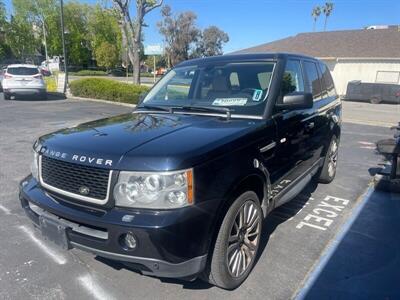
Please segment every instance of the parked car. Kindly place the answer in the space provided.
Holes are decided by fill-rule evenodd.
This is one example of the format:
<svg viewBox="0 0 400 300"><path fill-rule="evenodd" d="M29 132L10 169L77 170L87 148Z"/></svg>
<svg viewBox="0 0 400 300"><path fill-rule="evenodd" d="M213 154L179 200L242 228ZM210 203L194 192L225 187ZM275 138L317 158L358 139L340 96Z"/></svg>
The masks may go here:
<svg viewBox="0 0 400 300"><path fill-rule="evenodd" d="M4 99L6 100L10 100L11 96L24 95L31 95L35 94L40 96L42 100L47 98L46 85L43 79L43 77L39 70L36 66L27 64L14 64L8 66L4 74L4 78L2 83L3 87Z"/></svg>
<svg viewBox="0 0 400 300"><path fill-rule="evenodd" d="M2 83L4 76L4 75L6 68L4 67L0 69L0 91L3 91Z"/></svg>
<svg viewBox="0 0 400 300"><path fill-rule="evenodd" d="M366 101L374 104L378 104L382 102L392 103L396 104L400 104L400 84L372 83L368 83L355 80L348 83L345 97L342 99L347 100L353 100Z"/></svg>
<svg viewBox="0 0 400 300"><path fill-rule="evenodd" d="M126 77L127 73L126 68L120 67L112 69L108 72L109 76L120 77Z"/></svg>
<svg viewBox="0 0 400 300"><path fill-rule="evenodd" d="M51 71L48 68L44 67L39 67L39 70L41 74L45 77L48 77L52 75Z"/></svg>
<svg viewBox="0 0 400 300"><path fill-rule="evenodd" d="M34 144L31 174L20 183L20 201L27 215L46 237L65 249L76 248L128 264L143 273L155 276L191 279L198 277L224 289L235 289L246 279L255 263L259 250L263 221L273 209L291 200L313 179L327 184L335 178L341 129L341 103L336 94L332 78L325 64L309 56L279 54L230 55L186 61L178 65L164 76L149 92L134 111L120 116L95 121L42 136Z"/></svg>
<svg viewBox="0 0 400 300"><path fill-rule="evenodd" d="M159 68L155 70L150 73L154 75L154 72L156 76L161 76L167 73L167 69L165 68Z"/></svg>

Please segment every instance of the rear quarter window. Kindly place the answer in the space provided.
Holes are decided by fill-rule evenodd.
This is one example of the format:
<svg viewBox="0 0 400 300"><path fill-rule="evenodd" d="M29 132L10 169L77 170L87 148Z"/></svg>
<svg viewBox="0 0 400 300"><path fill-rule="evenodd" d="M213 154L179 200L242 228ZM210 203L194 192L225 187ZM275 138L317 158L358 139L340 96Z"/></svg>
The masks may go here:
<svg viewBox="0 0 400 300"><path fill-rule="evenodd" d="M13 75L28 75L26 76L35 75L39 73L39 72L37 68L23 67L11 67L7 69L7 73Z"/></svg>
<svg viewBox="0 0 400 300"><path fill-rule="evenodd" d="M308 92L312 92L313 98L314 100L318 100L322 98L322 93L323 93L319 74L317 69L317 65L313 62L309 61L304 61L304 69L307 76L308 82Z"/></svg>
<svg viewBox="0 0 400 300"><path fill-rule="evenodd" d="M325 64L323 63L319 63L320 68L322 75L322 79L326 89L327 93L329 97L334 96L336 95L336 91L335 89L334 82L331 75L329 70Z"/></svg>

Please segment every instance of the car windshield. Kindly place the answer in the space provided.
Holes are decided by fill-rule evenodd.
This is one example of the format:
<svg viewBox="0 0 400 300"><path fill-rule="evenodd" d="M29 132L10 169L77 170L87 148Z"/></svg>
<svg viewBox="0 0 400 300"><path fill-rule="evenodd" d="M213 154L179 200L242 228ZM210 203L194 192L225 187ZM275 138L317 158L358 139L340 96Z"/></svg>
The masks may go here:
<svg viewBox="0 0 400 300"><path fill-rule="evenodd" d="M164 76L154 87L144 99L139 107L151 107L160 106L164 107L207 108L215 110L227 108L231 111L232 115L251 115L260 116L263 114L275 63L262 61L264 62L257 62L223 63L203 66L192 66L178 67L173 69Z"/></svg>
<svg viewBox="0 0 400 300"><path fill-rule="evenodd" d="M13 75L35 75L39 73L38 69L37 68L27 67L11 67L7 69L7 73Z"/></svg>

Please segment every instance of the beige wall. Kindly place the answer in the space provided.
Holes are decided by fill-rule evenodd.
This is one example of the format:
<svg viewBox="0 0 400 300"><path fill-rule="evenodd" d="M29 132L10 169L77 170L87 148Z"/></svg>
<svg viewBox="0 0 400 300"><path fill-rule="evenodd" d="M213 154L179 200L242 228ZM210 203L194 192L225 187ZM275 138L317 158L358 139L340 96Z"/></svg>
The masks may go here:
<svg viewBox="0 0 400 300"><path fill-rule="evenodd" d="M400 59L386 60L372 59L368 60L364 59L351 59L325 60L323 59L331 71L335 84L338 95L343 95L346 93L347 83L353 80L360 80L363 82L375 82L378 71L391 71L400 72ZM400 84L400 82L396 83Z"/></svg>

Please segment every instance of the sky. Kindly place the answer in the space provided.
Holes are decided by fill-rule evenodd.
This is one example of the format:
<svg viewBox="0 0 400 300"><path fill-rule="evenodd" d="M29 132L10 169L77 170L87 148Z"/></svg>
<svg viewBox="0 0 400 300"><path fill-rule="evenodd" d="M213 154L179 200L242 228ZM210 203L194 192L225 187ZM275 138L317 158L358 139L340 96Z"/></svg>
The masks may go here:
<svg viewBox="0 0 400 300"><path fill-rule="evenodd" d="M224 52L227 53L294 35L303 32L310 32L313 28L313 20L311 16L311 9L317 5L324 6L325 0L212 0L164 0L164 3L169 5L174 13L179 13L185 11L194 11L197 15L197 25L203 29L214 24L227 33L231 39L224 47ZM327 23L327 30L360 29L368 25L400 24L400 0L333 0L334 10ZM162 44L162 38L156 25L161 18L160 9L151 11L144 20L150 26L144 30L144 44ZM317 23L317 31L323 31L324 16L322 14ZM111 3L111 0L73 0L85 3L107 2ZM11 10L11 0L4 0L9 11ZM132 0L132 16L134 16L134 5L136 1Z"/></svg>

